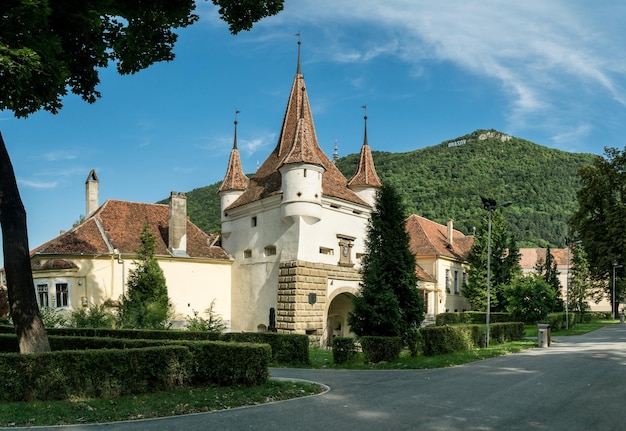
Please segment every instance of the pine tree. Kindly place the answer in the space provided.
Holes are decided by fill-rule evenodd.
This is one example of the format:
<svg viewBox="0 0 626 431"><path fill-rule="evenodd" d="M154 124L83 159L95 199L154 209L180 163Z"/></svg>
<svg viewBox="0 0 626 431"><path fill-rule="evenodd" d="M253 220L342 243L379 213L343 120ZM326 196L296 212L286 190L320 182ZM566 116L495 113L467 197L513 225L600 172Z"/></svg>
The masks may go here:
<svg viewBox="0 0 626 431"><path fill-rule="evenodd" d="M155 256L156 243L155 238L149 230L147 222L143 227L140 237L141 245L137 253L137 259L136 268L130 271L127 284L128 290L122 301L120 308L120 322L123 327L161 329L169 327L169 321L171 305L168 295L166 281L162 270Z"/></svg>
<svg viewBox="0 0 626 431"><path fill-rule="evenodd" d="M354 310L349 316L349 322L352 331L359 336L402 336L406 342L417 330L424 316L424 306L422 296L417 288L417 278L415 272L415 258L409 247L409 237L405 230L405 208L397 191L391 186L383 185L377 193L376 204L369 223L366 241L366 253L363 258L361 271L362 279L360 293L353 298Z"/></svg>
<svg viewBox="0 0 626 431"><path fill-rule="evenodd" d="M546 250L546 256L543 271L543 278L555 293L555 300L554 305L550 311L559 312L564 310L564 302L561 293L561 284L559 278L559 273L557 267L557 262L552 254L549 245Z"/></svg>
<svg viewBox="0 0 626 431"><path fill-rule="evenodd" d="M568 294L569 301L568 305L570 311L578 313L578 320L582 319L582 314L589 309L588 301L590 297L602 298L603 294L603 285L594 289L594 283L592 279L586 252L582 245L572 246L572 264L569 271Z"/></svg>
<svg viewBox="0 0 626 431"><path fill-rule="evenodd" d="M505 289L510 284L512 280L522 274L519 263L520 256L519 249L514 238L509 233L506 223L502 214L499 210L492 211L490 285L490 297L491 311L506 311L507 304ZM468 282L462 289L462 294L470 303L474 310L485 311L487 306L487 265L488 235L488 215L483 218L481 230L476 236L471 250L467 260L470 267L468 271Z"/></svg>

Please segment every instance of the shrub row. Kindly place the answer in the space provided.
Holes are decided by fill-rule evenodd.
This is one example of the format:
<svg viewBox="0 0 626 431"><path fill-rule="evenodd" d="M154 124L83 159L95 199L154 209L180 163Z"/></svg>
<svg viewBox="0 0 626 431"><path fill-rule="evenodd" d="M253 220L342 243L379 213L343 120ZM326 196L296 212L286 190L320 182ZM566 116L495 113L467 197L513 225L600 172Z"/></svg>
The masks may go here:
<svg viewBox="0 0 626 431"><path fill-rule="evenodd" d="M549 313L545 319L541 323L545 323L550 325L550 330L556 331L564 328L565 324L566 312L560 312L558 313ZM576 313L570 312L568 318L569 328L573 328L577 322Z"/></svg>
<svg viewBox="0 0 626 431"><path fill-rule="evenodd" d="M102 337L129 339L176 340L198 340L259 343L270 345L272 354L271 361L275 363L299 365L309 363L309 340L307 336L302 334L262 333L234 333L203 332L170 330L148 330L114 329L72 328L45 328L49 336ZM14 328L10 326L0 326L0 333L14 333Z"/></svg>
<svg viewBox="0 0 626 431"><path fill-rule="evenodd" d="M192 363L190 350L183 346L164 346L139 349L111 350L64 351L27 355L12 353L0 355L0 401L21 401L63 399L74 397L115 397L121 395L160 391L187 384Z"/></svg>
<svg viewBox="0 0 626 431"><path fill-rule="evenodd" d="M507 342L520 340L524 338L525 332L524 322L501 322L490 325L490 342L497 343L503 343Z"/></svg>
<svg viewBox="0 0 626 431"><path fill-rule="evenodd" d="M366 336L362 336L359 338L366 362L371 363L388 362L397 360L402 349L403 345L401 337Z"/></svg>
<svg viewBox="0 0 626 431"><path fill-rule="evenodd" d="M468 350L476 346L480 346L483 330L480 325L466 325L450 326L446 325L444 326L429 326L421 328L420 332L422 336L422 351L425 356L432 356L460 351Z"/></svg>
<svg viewBox="0 0 626 431"><path fill-rule="evenodd" d="M355 338L351 337L334 337L332 346L333 362L336 364L344 364L348 362L353 359L357 352L357 350L355 342Z"/></svg>
<svg viewBox="0 0 626 431"><path fill-rule="evenodd" d="M249 333L241 333L232 332L222 334L221 340L228 341L270 344L272 353L272 362L283 364L293 364L304 365L309 364L309 337L303 334L286 334L269 332Z"/></svg>
<svg viewBox="0 0 626 431"><path fill-rule="evenodd" d="M26 388L33 379L48 380L52 376L52 386L62 385L64 389L55 396L53 391L48 394L35 385L32 393L22 391L22 397L14 400L45 399L50 396L64 398L68 396L113 396L167 389L174 386L215 384L224 386L231 385L262 385L267 379L271 353L269 345L261 344L213 341L153 340L135 340L91 337L49 336L52 352L43 354L27 355L12 353L0 354L0 389L4 383L2 375L17 376L22 373L22 384L8 383L11 387ZM179 365L181 379L175 380L171 379L170 365L164 366L160 361L153 361L149 353L157 349L181 348L189 357ZM21 359L15 363L15 368L9 366L5 358L42 358L36 369L29 365L20 369ZM4 333L0 338L0 345L4 351L6 346L17 345L16 337ZM54 360L58 357L64 358L70 366L61 369ZM124 352L133 352L139 359L129 361ZM171 386L163 385L163 378ZM97 369L97 373L92 373L90 369ZM135 382L131 376L138 376ZM122 362L116 363L118 356Z"/></svg>
<svg viewBox="0 0 626 431"><path fill-rule="evenodd" d="M437 326L457 324L486 324L486 312L481 312L469 311L467 312L453 312L441 313L436 316L435 321ZM490 315L490 323L509 322L514 320L510 313L496 312L492 312Z"/></svg>
<svg viewBox="0 0 626 431"><path fill-rule="evenodd" d="M432 325L420 329L422 340L422 351L425 356L430 356L468 350L484 345L485 329L484 325L464 325L448 326L450 325L438 326ZM501 322L490 324L490 334L489 332L490 343L501 343L518 340L524 337L525 330L523 322Z"/></svg>

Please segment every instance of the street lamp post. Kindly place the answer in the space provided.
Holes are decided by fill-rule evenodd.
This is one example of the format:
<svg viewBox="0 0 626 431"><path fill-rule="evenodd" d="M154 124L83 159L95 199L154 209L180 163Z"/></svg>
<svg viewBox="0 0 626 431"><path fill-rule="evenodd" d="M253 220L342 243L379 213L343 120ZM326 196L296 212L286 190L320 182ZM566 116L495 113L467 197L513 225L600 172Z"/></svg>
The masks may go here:
<svg viewBox="0 0 626 431"><path fill-rule="evenodd" d="M570 258L570 249L572 245L580 244L583 241L579 240L571 242L569 238L566 238L567 254L566 280L566 300L565 304L566 318L566 329L569 329L569 280Z"/></svg>
<svg viewBox="0 0 626 431"><path fill-rule="evenodd" d="M490 326L490 284L491 248L491 238L492 216L492 212L497 208L497 204L494 199L481 197L483 204L483 208L488 211L488 239L487 262L487 296L486 319L486 337L485 344L487 348L489 346ZM509 206L512 202L508 201L501 204L502 207Z"/></svg>
<svg viewBox="0 0 626 431"><path fill-rule="evenodd" d="M616 268L620 268L624 265L618 265L618 263L617 262L613 262L612 283L612 288L611 309L612 307L611 313L612 319L615 319L615 291L616 293L615 285L616 281L615 272Z"/></svg>

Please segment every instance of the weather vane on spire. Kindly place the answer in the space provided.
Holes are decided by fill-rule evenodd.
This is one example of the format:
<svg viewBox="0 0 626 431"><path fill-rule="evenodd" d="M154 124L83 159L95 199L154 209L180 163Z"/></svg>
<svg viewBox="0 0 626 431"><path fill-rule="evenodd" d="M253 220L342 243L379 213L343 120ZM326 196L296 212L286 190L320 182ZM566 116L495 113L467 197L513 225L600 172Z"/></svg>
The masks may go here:
<svg viewBox="0 0 626 431"><path fill-rule="evenodd" d="M363 109L364 109L364 119L367 120L367 108L366 104L365 104L360 107Z"/></svg>

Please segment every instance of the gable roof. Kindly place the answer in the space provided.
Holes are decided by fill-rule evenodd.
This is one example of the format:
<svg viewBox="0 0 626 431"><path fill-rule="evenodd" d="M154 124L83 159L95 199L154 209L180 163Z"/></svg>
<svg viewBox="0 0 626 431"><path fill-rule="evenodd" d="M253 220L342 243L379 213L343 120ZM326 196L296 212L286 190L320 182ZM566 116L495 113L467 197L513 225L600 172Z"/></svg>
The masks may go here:
<svg viewBox="0 0 626 431"><path fill-rule="evenodd" d="M140 236L144 223L148 223L149 229L156 241L155 255L160 256L173 256L168 250L169 218L169 206L162 204L152 204L115 200L107 200L96 212L81 224L33 250L30 255L45 255L80 254L90 255L119 253L126 254L135 254L141 245ZM186 232L187 253L189 257L224 260L231 260L230 256L220 247L214 246L215 238L205 233L187 219Z"/></svg>
<svg viewBox="0 0 626 431"><path fill-rule="evenodd" d="M324 153L319 146L315 131L312 114L304 80L300 67L300 55L298 50L298 66L292 85L278 142L275 148L251 179L249 186L244 193L226 209L231 209L281 193L281 175L278 169L285 164L296 163L309 163L322 166L325 170L322 176L322 191L323 195L343 200L367 207L372 207L348 187L348 181L340 171Z"/></svg>
<svg viewBox="0 0 626 431"><path fill-rule="evenodd" d="M466 236L458 230L453 229L453 241L451 246L448 238L447 227L417 215L411 215L405 222L405 227L410 239L410 248L412 252L416 257L425 256L442 256L460 260L466 260L474 240L473 236Z"/></svg>

